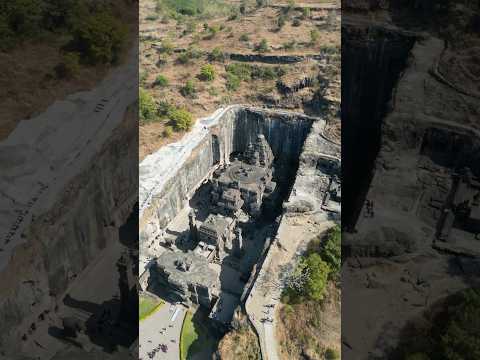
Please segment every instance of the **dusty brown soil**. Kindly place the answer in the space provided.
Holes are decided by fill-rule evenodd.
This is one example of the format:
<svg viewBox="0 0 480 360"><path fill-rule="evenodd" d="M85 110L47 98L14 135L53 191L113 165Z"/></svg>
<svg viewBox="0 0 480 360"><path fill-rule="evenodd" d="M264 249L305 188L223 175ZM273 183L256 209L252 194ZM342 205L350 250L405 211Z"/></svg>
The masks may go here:
<svg viewBox="0 0 480 360"><path fill-rule="evenodd" d="M168 40L178 51L193 47L207 53L216 48L228 53L257 54L255 47L262 39L266 39L270 48L266 55L317 55L324 47L340 47L339 13L337 17L338 26L326 26L327 10L311 11L310 17L300 20L300 26L293 26L293 19L301 17L301 12L293 10L287 16L287 21L281 30L277 30L277 22L282 9L267 7L255 9L250 1L248 14L229 21L227 16L198 20L192 18L185 22L179 22L175 20L162 21L162 14L155 12L155 3L151 0L141 0L140 5L140 18L141 50L140 71L143 82L142 86L150 92L157 101L166 101L176 106L185 108L192 113L195 119L209 115L222 105L239 104L264 105L266 97L270 99L277 99L281 97L276 87L277 80L292 82L303 79L307 76L316 76L320 71L320 64L310 61L281 66L288 72L280 79L242 81L240 87L234 91L227 91L226 86L226 73L225 66L233 61L217 62L209 62L206 54L197 59L193 59L187 64L179 64L177 60L179 53L175 52L169 55L161 54L158 49L164 40ZM165 120L140 126L140 160L165 144L178 140L179 133L167 139L162 135L165 124ZM202 65L212 63L216 72L216 79L210 82L200 81L197 77ZM197 95L194 99L180 95L180 90L190 78L196 83ZM204 22L211 26L223 27L213 39L207 39L203 26ZM313 98L315 88L304 88L297 96L301 99ZM157 75L164 75L168 80L168 85L164 87L154 86ZM194 33L182 35L187 26L188 21L197 23ZM311 45L310 32L315 29L320 33L319 40ZM284 45L294 41L295 45L293 49L285 49ZM303 111L303 107L291 106L288 110ZM278 66L261 63L248 63L268 67ZM285 1L273 1L272 5L285 4ZM319 4L324 1L308 1L304 3ZM247 35L249 39L245 41L240 40L241 35ZM160 64L160 59L166 62Z"/></svg>
<svg viewBox="0 0 480 360"><path fill-rule="evenodd" d="M326 298L321 303L310 301L304 303L292 305L283 305L278 311L277 335L280 345L280 358L286 360L305 359L301 354L308 354L310 359L324 359L324 354L327 349L333 349L340 353L340 335L341 325L340 316L341 312L340 301L341 295L340 290L334 284L330 283L328 288L328 292Z"/></svg>

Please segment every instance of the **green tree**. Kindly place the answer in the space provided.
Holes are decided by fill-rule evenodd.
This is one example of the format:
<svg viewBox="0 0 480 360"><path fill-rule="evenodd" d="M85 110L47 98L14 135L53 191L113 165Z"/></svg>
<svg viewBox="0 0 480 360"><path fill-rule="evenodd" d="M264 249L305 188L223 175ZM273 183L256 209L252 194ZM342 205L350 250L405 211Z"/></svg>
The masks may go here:
<svg viewBox="0 0 480 360"><path fill-rule="evenodd" d="M107 12L100 12L87 17L76 24L73 32L73 39L71 43L75 49L84 55L88 61L93 64L102 63L114 63L118 60L126 40L127 30L125 26L117 19Z"/></svg>
<svg viewBox="0 0 480 360"><path fill-rule="evenodd" d="M440 353L444 354L443 358L447 360L469 360L480 359L480 343L478 335L480 332L480 289L467 289L456 297L455 301L448 309L448 320L444 325L444 331L440 338Z"/></svg>
<svg viewBox="0 0 480 360"><path fill-rule="evenodd" d="M45 2L40 0L12 0L0 2L0 14L2 14L6 22L9 29L18 36L32 36L38 34L41 29L45 7Z"/></svg>
<svg viewBox="0 0 480 360"><path fill-rule="evenodd" d="M186 131L190 129L192 127L193 123L193 115L185 109L174 109L169 112L168 116L174 128L179 131Z"/></svg>
<svg viewBox="0 0 480 360"><path fill-rule="evenodd" d="M305 266L309 274L305 284L304 292L307 297L312 300L319 301L323 299L330 271L329 265L321 259L320 255L313 253L308 256L304 261Z"/></svg>
<svg viewBox="0 0 480 360"><path fill-rule="evenodd" d="M334 274L338 273L341 267L341 230L339 226L335 226L328 231L325 243L324 242L323 247L320 251L321 258L328 264L331 270Z"/></svg>
<svg viewBox="0 0 480 360"><path fill-rule="evenodd" d="M158 109L156 104L153 98L147 91L140 87L139 92L139 111L140 123L143 124L150 122L156 119L157 115L157 111Z"/></svg>

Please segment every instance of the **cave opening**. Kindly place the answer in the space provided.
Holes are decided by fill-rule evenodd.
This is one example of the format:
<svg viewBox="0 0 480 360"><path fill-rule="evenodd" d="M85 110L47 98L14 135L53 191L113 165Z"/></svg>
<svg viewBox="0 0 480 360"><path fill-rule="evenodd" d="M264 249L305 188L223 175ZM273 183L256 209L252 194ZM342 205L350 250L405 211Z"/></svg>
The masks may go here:
<svg viewBox="0 0 480 360"><path fill-rule="evenodd" d="M380 149L382 124L383 120L393 105L392 100L396 85L407 65L409 54L415 42L415 38L379 29L368 29L365 33L345 26L342 29L342 86L342 185L343 189L342 206L342 226L345 231L353 231L355 226L373 177L376 158Z"/></svg>

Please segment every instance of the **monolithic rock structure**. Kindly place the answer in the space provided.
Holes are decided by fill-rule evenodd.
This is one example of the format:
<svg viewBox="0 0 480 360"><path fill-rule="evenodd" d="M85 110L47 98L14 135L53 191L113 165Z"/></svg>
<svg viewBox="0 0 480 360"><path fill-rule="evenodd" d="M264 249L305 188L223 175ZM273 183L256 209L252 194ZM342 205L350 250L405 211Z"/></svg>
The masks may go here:
<svg viewBox="0 0 480 360"><path fill-rule="evenodd" d="M278 227L283 227L282 213L293 217L319 213L319 218L326 219L329 212L333 218L339 214L338 202L341 197L339 147L322 135L326 124L323 120L301 114L239 106L231 106L220 110L211 117L199 120L192 131L179 142L165 147L145 159L140 166L141 199L141 262L150 279L143 285L153 291L168 289L169 294L188 304L197 304L209 309L211 319L228 328L235 309L245 298L254 283L264 255L268 250ZM338 207L325 208L325 198L331 198L330 205L337 201ZM279 211L280 218L270 220L269 215ZM197 274L202 268L208 276ZM183 253L178 247L188 248ZM272 223L261 225L268 220Z"/></svg>

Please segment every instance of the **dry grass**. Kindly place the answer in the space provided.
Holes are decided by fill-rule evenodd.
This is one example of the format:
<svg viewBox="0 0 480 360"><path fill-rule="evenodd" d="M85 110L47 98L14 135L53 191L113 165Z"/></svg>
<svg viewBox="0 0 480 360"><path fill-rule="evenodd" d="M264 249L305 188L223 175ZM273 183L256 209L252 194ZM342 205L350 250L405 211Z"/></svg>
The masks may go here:
<svg viewBox="0 0 480 360"><path fill-rule="evenodd" d="M254 47L262 39L266 39L270 47L269 55L307 54L318 54L323 47L340 47L340 32L322 27L326 16L325 11L311 11L311 18L300 20L300 26L293 26L293 19L302 16L300 11L291 11L283 28L277 31L277 21L282 10L269 7L254 9L254 1L249 2L249 13L234 20L229 20L224 16L198 21L194 33L182 35L183 30L187 28L186 22L181 22L171 19L167 22L161 21L162 13L153 21L151 17L155 12L154 0L141 0L140 5L140 32L142 38L148 38L141 41L140 46L141 55L140 64L140 72L145 75L143 86L158 100L164 100L176 106L185 108L192 113L195 119L209 115L220 106L235 103L263 105L263 101L257 95L266 95L277 99L279 95L275 85L277 80L258 80L243 82L237 90L231 91L226 90L225 67L227 63L213 62L217 75L213 82L202 82L194 79L199 72L201 66L209 62L205 54L197 59L191 59L190 64L179 64L176 60L180 54L176 53L166 56L158 53L157 47L164 39L168 39L177 49L186 49L192 46L209 54L215 47L230 53L255 53ZM140 160L167 143L178 140L179 134L167 139L162 136L165 123L151 123L140 127ZM320 72L313 69L311 64L300 63L286 66L292 81L305 77L305 73ZM197 97L193 99L183 97L180 93L180 89L190 78L197 82ZM217 28L223 27L213 39L205 39L204 23ZM165 87L156 87L152 86L159 73L169 80L169 85ZM310 44L310 31L318 28L321 36L316 44ZM285 45L294 41L294 48L284 49ZM249 41L240 41L241 35L248 35ZM314 92L303 91L302 96L311 96ZM166 63L159 65L159 59L165 56ZM302 107L291 110L302 111ZM195 20L190 17L187 22ZM232 0L231 3L239 3Z"/></svg>
<svg viewBox="0 0 480 360"><path fill-rule="evenodd" d="M261 358L257 335L248 327L239 330L235 330L225 335L219 345L220 360L257 360Z"/></svg>
<svg viewBox="0 0 480 360"><path fill-rule="evenodd" d="M277 336L281 346L281 359L290 360L303 359L302 354L308 354L309 358L314 359L324 359L324 352L328 349L334 349L340 352L340 330L341 326L340 317L340 290L330 282L328 290L328 295L322 303L311 301L293 305L282 305L278 314Z"/></svg>

